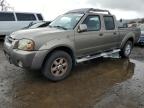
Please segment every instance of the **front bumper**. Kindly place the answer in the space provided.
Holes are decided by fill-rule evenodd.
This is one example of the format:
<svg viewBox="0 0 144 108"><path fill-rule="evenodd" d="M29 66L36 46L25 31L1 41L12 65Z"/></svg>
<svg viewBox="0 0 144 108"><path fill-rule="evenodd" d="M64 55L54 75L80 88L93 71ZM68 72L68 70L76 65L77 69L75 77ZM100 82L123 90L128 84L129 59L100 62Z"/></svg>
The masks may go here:
<svg viewBox="0 0 144 108"><path fill-rule="evenodd" d="M16 65L16 66L28 69L36 70L41 69L41 68L43 64L43 62L48 52L47 50L39 51L24 51L16 49L13 49L12 45L8 44L10 43L5 42L4 45L4 52L10 63Z"/></svg>

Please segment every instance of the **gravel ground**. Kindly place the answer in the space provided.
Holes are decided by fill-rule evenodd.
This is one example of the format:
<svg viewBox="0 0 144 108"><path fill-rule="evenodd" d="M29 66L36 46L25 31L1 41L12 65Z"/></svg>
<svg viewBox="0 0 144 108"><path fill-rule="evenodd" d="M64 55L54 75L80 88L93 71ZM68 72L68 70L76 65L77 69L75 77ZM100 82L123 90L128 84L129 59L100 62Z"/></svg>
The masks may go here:
<svg viewBox="0 0 144 108"><path fill-rule="evenodd" d="M136 46L133 51L131 55L130 59L114 59L110 58L104 59L98 59L94 62L88 62L80 64L75 68L69 78L61 82L53 83L49 81L42 76L40 72L32 71L27 71L9 64L5 58L2 49L2 42L0 42L0 108L59 108L144 108L144 71L143 73L144 67L144 48Z"/></svg>
<svg viewBox="0 0 144 108"><path fill-rule="evenodd" d="M140 61L144 61L144 46L135 46L134 50L133 50L131 55L130 58Z"/></svg>

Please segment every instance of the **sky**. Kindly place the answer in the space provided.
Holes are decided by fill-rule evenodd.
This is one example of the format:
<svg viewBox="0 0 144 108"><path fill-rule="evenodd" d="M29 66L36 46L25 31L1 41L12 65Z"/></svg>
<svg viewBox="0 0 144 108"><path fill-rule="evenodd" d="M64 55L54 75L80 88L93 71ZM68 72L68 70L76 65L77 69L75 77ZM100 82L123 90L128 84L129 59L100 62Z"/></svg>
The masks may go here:
<svg viewBox="0 0 144 108"><path fill-rule="evenodd" d="M143 13L144 8L143 3L144 5L144 0L7 0L11 7L14 7L14 10L20 12L35 12L42 13L43 17L44 15L45 20L52 20L56 18L57 16L62 14L68 11L73 9L84 8L93 8L106 9L110 10L111 13L115 15L116 15L117 19L131 19L140 18L144 17L144 11Z"/></svg>

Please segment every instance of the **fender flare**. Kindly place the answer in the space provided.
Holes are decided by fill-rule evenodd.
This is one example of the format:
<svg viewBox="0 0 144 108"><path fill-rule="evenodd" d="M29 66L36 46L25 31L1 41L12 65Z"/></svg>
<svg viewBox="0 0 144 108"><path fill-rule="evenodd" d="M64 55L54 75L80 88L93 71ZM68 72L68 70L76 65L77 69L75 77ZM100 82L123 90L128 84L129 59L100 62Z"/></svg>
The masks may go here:
<svg viewBox="0 0 144 108"><path fill-rule="evenodd" d="M134 40L133 41L134 44L135 38L135 34L131 32L127 34L126 35L123 39L121 43L120 48L123 48L126 42L130 39Z"/></svg>

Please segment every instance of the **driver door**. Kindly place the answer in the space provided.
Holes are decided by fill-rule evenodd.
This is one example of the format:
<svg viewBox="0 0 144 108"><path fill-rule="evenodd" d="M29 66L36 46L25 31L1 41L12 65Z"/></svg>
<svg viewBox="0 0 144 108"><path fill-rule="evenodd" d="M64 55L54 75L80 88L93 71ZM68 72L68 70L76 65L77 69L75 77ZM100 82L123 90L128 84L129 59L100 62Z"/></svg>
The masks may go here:
<svg viewBox="0 0 144 108"><path fill-rule="evenodd" d="M75 33L75 37L76 51L78 56L83 56L95 53L100 51L103 50L103 46L102 43L103 37L101 35L101 23L100 16L98 15L88 15L82 24L86 24L87 26L87 31L78 33L78 32Z"/></svg>

